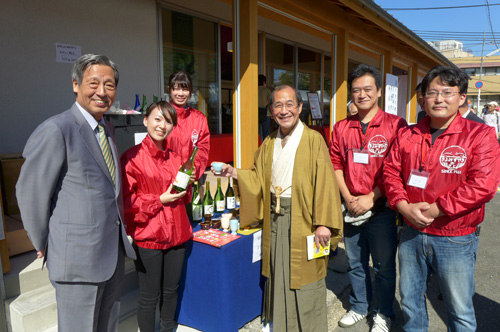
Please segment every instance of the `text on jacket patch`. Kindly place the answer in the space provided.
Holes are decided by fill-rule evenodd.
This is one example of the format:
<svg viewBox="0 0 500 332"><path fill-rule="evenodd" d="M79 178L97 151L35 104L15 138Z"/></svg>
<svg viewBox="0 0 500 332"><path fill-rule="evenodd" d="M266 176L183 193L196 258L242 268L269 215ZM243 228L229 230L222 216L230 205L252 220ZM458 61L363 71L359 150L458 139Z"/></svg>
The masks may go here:
<svg viewBox="0 0 500 332"><path fill-rule="evenodd" d="M460 168L464 166L467 160L467 155L464 149L459 146L453 145L443 150L440 156L440 163L445 169L440 170L442 173L455 174L461 174Z"/></svg>

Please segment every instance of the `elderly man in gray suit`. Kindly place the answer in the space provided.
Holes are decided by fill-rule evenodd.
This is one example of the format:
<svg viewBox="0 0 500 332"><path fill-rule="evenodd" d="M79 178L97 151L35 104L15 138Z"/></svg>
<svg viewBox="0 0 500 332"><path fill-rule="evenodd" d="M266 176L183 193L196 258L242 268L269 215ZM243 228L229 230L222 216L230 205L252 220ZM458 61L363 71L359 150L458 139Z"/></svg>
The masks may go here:
<svg viewBox="0 0 500 332"><path fill-rule="evenodd" d="M30 137L23 152L25 160L16 188L18 201L24 226L40 258L46 259L50 279L56 290L59 331L118 331L121 284L124 272L124 255L135 259L135 254L127 238L123 223L123 212L119 158L113 136L112 126L103 119L103 115L114 102L119 76L117 66L105 56L89 54L80 57L74 65L72 72L73 91L76 95L76 101L69 110L52 117L41 124Z"/></svg>

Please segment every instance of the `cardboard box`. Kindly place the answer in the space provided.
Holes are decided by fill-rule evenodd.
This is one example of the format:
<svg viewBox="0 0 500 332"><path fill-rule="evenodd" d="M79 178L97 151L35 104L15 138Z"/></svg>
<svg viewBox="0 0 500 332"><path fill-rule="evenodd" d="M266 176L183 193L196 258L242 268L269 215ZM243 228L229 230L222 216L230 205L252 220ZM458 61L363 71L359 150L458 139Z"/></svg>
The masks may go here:
<svg viewBox="0 0 500 332"><path fill-rule="evenodd" d="M3 199L4 207L4 211L5 215L10 215L19 214L19 210L16 197L16 193L15 186L19 177L20 172L22 164L24 163L24 159L21 154L0 154L0 171L2 187L1 187Z"/></svg>

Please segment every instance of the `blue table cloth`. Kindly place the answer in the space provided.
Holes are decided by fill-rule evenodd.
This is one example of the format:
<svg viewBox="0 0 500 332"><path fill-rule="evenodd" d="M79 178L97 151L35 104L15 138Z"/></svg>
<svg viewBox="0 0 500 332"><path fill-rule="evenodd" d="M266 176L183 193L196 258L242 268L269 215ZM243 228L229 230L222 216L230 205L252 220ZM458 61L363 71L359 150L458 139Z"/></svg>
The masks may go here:
<svg viewBox="0 0 500 332"><path fill-rule="evenodd" d="M177 320L179 324L186 325L205 332L234 332L256 317L260 315L262 310L264 283L265 278L261 276L261 260L252 264L253 240L253 234L239 237L240 238L219 248L193 241L188 241L186 245L185 264L179 287L178 310ZM193 224L193 232L200 229L199 225Z"/></svg>

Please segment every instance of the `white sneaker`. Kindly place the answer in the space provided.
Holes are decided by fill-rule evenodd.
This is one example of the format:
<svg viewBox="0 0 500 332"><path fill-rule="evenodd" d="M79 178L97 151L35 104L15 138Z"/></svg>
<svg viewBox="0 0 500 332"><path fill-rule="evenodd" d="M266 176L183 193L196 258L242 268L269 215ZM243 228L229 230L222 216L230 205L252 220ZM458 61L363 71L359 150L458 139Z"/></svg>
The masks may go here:
<svg viewBox="0 0 500 332"><path fill-rule="evenodd" d="M392 324L391 318L387 317L382 314L378 313L374 316L373 321L373 325L370 331L373 332L389 332L391 327L391 322Z"/></svg>
<svg viewBox="0 0 500 332"><path fill-rule="evenodd" d="M338 323L340 327L350 327L354 325L358 322L366 317L368 315L365 315L359 314L352 310L351 310L344 314Z"/></svg>
<svg viewBox="0 0 500 332"><path fill-rule="evenodd" d="M261 332L270 332L274 331L272 329L272 323L269 323L269 322L262 328Z"/></svg>

